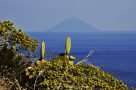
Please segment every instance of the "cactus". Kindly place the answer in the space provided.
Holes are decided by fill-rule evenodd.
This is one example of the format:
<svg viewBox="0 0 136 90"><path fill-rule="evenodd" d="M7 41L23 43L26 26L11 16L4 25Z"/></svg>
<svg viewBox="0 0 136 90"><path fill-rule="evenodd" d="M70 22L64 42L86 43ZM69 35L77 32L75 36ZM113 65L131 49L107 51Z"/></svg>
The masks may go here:
<svg viewBox="0 0 136 90"><path fill-rule="evenodd" d="M69 55L71 48L71 39L68 35L65 46L66 55Z"/></svg>
<svg viewBox="0 0 136 90"><path fill-rule="evenodd" d="M41 51L40 55L41 53L41 58L39 59L43 60L44 59L45 49L45 44L43 40L41 47Z"/></svg>

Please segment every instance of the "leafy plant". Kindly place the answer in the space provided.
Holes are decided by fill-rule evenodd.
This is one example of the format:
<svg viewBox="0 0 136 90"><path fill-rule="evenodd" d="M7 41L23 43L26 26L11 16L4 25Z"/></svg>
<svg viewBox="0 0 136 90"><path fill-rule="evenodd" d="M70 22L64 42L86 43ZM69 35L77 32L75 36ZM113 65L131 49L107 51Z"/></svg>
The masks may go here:
<svg viewBox="0 0 136 90"><path fill-rule="evenodd" d="M45 44L43 40L41 47L41 60L45 59L44 58L45 52Z"/></svg>
<svg viewBox="0 0 136 90"><path fill-rule="evenodd" d="M46 62L44 59L45 57L45 45L44 40L41 45L41 50L40 48L41 52L40 50L40 56L41 56L39 60L36 61L36 64L42 66L42 64Z"/></svg>
<svg viewBox="0 0 136 90"><path fill-rule="evenodd" d="M66 40L65 48L66 54L67 55L69 55L71 48L71 38L68 36Z"/></svg>
<svg viewBox="0 0 136 90"><path fill-rule="evenodd" d="M74 62L75 58L74 56L70 56L71 44L71 39L69 35L66 40L65 47L65 55L66 53L65 57L69 62L72 66L73 64L73 60Z"/></svg>

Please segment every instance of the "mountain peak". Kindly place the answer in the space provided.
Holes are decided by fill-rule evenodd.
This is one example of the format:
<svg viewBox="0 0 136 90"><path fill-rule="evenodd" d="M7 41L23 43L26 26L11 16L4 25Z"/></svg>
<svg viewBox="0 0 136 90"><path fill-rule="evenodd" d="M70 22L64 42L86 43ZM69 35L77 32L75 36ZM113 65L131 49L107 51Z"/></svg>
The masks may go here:
<svg viewBox="0 0 136 90"><path fill-rule="evenodd" d="M74 17L69 17L71 18L64 19L64 21L68 21L73 22L71 21L76 22L83 22L79 19Z"/></svg>
<svg viewBox="0 0 136 90"><path fill-rule="evenodd" d="M65 19L60 23L54 27L48 30L50 32L95 32L100 31L98 29L81 20L77 18L73 17L72 17Z"/></svg>

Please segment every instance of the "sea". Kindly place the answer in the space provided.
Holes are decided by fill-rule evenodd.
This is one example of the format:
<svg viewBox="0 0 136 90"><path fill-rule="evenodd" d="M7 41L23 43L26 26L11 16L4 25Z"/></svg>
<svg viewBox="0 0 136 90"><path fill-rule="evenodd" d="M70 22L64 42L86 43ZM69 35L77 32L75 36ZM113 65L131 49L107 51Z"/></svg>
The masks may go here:
<svg viewBox="0 0 136 90"><path fill-rule="evenodd" d="M33 38L37 39L39 43L39 46L40 46L41 42L44 41L46 46L46 50L48 59L50 59L56 55L65 52L65 44L67 36L70 36L72 41L72 48L70 54L71 55L76 57L75 63L76 63L86 57L86 56L90 51L94 51L92 55L89 58L87 62L95 65L100 67L101 66L102 66L104 71L111 74L116 77L116 78L121 80L125 83L130 87L136 87L136 32L98 32L78 33L55 33L37 32L30 32L26 34L30 35ZM40 47L39 48L38 46L36 53L37 57L39 57L40 51Z"/></svg>

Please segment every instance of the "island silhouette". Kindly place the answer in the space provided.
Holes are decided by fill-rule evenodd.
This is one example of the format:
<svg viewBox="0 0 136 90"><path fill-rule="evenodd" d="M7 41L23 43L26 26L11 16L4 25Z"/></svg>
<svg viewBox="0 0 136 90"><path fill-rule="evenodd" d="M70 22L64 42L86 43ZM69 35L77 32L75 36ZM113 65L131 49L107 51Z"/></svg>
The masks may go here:
<svg viewBox="0 0 136 90"><path fill-rule="evenodd" d="M70 32L68 33L72 32L76 32L74 33L78 32L82 32L80 33L85 32L99 32L100 30L93 26L77 18L73 17L65 19L64 20L55 26L47 30L47 32L65 32L63 33Z"/></svg>

